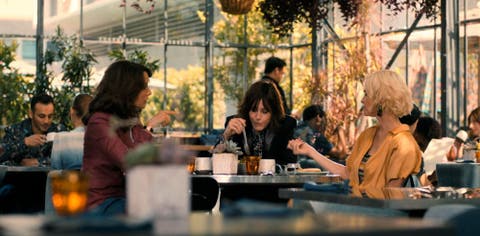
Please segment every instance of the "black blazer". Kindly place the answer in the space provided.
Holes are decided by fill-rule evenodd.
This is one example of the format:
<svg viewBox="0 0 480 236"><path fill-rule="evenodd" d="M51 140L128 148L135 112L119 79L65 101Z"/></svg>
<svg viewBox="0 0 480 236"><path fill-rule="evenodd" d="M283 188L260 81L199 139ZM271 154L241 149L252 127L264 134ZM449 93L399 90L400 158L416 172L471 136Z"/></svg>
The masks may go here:
<svg viewBox="0 0 480 236"><path fill-rule="evenodd" d="M291 111L288 105L286 100L286 96L284 91L282 87L279 84L279 83L272 78L266 75L262 77L262 80L268 80L274 83L280 94L282 101L285 112L287 115L291 115Z"/></svg>
<svg viewBox="0 0 480 236"><path fill-rule="evenodd" d="M297 158L290 149L287 148L289 140L293 139L294 130L295 130L297 122L293 117L287 115L281 122L280 127L277 132L273 133L273 137L269 149L263 148L263 159L275 159L276 163L281 165L285 165L289 163L297 163ZM243 134L234 134L231 138L237 145L241 147L243 153L245 153L244 147ZM253 149L250 143L253 136L252 133L252 127L251 122L247 120L247 125L246 129L247 133L247 139L249 143L250 152L251 154ZM233 118L238 116L228 116L224 127L226 128L229 121Z"/></svg>

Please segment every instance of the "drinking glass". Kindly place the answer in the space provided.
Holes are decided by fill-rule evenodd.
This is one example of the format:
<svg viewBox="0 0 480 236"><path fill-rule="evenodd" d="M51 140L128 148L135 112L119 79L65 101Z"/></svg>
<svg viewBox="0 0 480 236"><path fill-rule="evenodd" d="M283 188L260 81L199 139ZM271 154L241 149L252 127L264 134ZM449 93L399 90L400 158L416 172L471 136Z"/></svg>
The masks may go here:
<svg viewBox="0 0 480 236"><path fill-rule="evenodd" d="M187 169L190 174L193 174L195 170L195 157L190 157L192 158L189 158L187 165Z"/></svg>
<svg viewBox="0 0 480 236"><path fill-rule="evenodd" d="M246 171L248 175L257 175L258 173L259 168L259 164L261 157L259 156L247 156L243 157L245 158Z"/></svg>
<svg viewBox="0 0 480 236"><path fill-rule="evenodd" d="M81 172L77 171L62 171L62 172L52 176L52 200L53 206L56 211L58 215L66 216L81 213L85 210L87 204L88 184L88 177Z"/></svg>

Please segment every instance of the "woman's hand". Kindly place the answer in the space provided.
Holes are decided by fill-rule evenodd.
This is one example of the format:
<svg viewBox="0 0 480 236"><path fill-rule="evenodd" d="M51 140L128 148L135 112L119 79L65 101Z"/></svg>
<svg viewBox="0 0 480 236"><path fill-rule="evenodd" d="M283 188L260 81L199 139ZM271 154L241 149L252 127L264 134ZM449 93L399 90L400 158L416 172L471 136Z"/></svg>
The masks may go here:
<svg viewBox="0 0 480 236"><path fill-rule="evenodd" d="M226 128L224 132L224 136L225 140L229 139L232 135L237 134L241 134L245 128L246 126L246 120L241 118L232 118L228 123Z"/></svg>
<svg viewBox="0 0 480 236"><path fill-rule="evenodd" d="M302 140L298 138L289 141L287 148L291 149L294 154L297 155L301 155L310 156L312 152L312 150L315 151L315 150L313 147L306 143Z"/></svg>
<svg viewBox="0 0 480 236"><path fill-rule="evenodd" d="M173 115L178 114L174 111L163 110L161 111L160 111L147 122L147 126L149 130L149 128L158 127L159 125L164 126L168 125L171 121L171 120L170 116Z"/></svg>

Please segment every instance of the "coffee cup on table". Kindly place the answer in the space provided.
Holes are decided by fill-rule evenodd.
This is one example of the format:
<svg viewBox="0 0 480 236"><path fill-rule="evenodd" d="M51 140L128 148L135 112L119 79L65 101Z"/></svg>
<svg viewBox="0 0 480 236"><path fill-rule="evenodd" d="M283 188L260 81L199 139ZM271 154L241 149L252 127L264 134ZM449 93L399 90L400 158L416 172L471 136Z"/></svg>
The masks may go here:
<svg viewBox="0 0 480 236"><path fill-rule="evenodd" d="M271 174L270 175L276 174L275 173L275 168L276 166L275 159L261 159L259 163L259 173L265 175Z"/></svg>
<svg viewBox="0 0 480 236"><path fill-rule="evenodd" d="M284 170L287 175L295 175L298 168L299 168L299 164L297 163L287 163L289 164L285 165L285 169Z"/></svg>
<svg viewBox="0 0 480 236"><path fill-rule="evenodd" d="M195 173L198 174L211 174L212 170L212 165L211 158L209 157L196 157L195 160Z"/></svg>
<svg viewBox="0 0 480 236"><path fill-rule="evenodd" d="M54 132L49 132L51 133L47 133L46 137L46 141L49 142L53 142L55 138L56 133Z"/></svg>

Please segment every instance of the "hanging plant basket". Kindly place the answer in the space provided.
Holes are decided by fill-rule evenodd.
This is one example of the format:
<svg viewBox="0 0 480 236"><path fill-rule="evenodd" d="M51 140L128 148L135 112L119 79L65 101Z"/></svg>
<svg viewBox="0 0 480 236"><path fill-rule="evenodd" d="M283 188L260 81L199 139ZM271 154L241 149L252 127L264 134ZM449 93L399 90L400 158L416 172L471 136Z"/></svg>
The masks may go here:
<svg viewBox="0 0 480 236"><path fill-rule="evenodd" d="M222 11L226 12L227 13L236 15L245 14L249 12L253 6L254 0L219 0L221 5Z"/></svg>

